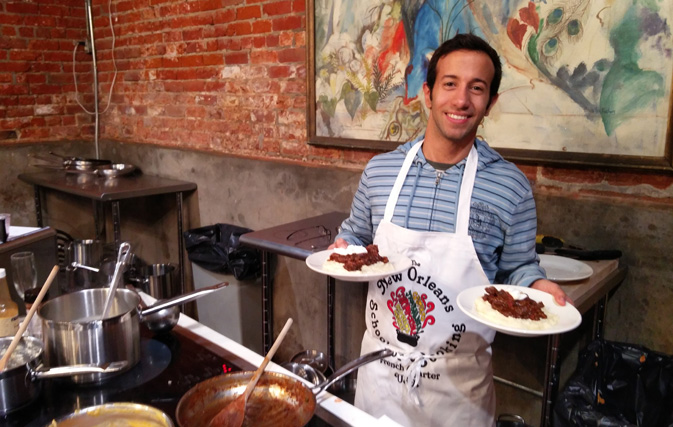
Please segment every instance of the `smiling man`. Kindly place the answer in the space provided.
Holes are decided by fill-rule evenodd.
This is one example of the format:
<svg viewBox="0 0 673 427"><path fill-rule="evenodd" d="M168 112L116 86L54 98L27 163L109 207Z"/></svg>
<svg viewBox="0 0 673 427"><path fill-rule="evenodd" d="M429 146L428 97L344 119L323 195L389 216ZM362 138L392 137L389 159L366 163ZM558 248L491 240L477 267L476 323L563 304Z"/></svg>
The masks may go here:
<svg viewBox="0 0 673 427"><path fill-rule="evenodd" d="M367 326L362 343L362 354L388 347L397 354L383 362L370 364L359 369L355 405L377 417L385 415L405 426L468 426L481 427L494 425L495 400L491 364L491 345L495 331L469 318L456 305L456 296L466 288L496 283L529 286L551 293L559 304L566 304L566 296L558 285L546 279L535 252L536 210L531 187L524 174L476 136L479 125L496 102L502 71L497 53L481 37L461 33L441 45L430 60L424 92L429 119L424 137L400 146L395 150L374 157L365 168L352 204L351 211L332 247L377 244L382 254L401 253L412 259L413 265L408 271L369 284L365 321Z"/></svg>

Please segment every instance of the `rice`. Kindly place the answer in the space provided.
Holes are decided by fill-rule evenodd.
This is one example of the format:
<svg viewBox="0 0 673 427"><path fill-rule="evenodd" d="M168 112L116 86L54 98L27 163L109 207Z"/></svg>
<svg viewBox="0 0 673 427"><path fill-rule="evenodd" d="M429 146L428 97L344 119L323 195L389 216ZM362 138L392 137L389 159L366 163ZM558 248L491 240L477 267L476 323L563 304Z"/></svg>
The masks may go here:
<svg viewBox="0 0 673 427"><path fill-rule="evenodd" d="M528 330L542 330L547 329L555 325L558 321L558 316L549 312L547 308L543 306L542 310L547 317L546 319L534 320L517 318L504 316L503 314L492 308L491 304L485 300L480 296L475 300L474 305L476 311L486 319L492 322L505 327Z"/></svg>

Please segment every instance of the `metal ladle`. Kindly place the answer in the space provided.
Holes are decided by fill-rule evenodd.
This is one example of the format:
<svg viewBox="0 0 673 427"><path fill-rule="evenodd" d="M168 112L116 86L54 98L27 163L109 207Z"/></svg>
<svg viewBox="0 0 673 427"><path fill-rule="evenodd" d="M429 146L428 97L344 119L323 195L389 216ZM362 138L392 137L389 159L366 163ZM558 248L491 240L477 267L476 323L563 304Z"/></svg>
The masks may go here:
<svg viewBox="0 0 673 427"><path fill-rule="evenodd" d="M111 306L115 296L118 285L123 275L120 273L123 267L126 263L128 256L130 252L131 248L130 244L126 242L121 242L118 253L117 261L114 272L111 282L107 300L101 318L101 320L106 318Z"/></svg>

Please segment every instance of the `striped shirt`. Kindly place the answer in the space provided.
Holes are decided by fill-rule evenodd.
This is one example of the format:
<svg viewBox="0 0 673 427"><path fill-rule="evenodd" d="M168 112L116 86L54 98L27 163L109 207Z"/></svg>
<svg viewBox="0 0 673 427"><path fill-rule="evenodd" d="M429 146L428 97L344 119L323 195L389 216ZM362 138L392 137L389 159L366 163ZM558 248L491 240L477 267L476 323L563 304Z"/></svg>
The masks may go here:
<svg viewBox="0 0 673 427"><path fill-rule="evenodd" d="M470 209L469 234L473 240L480 263L490 282L528 286L538 279L545 278L544 272L539 266L539 259L535 251L535 243L537 220L535 204L530 184L524 174L513 164L505 160L484 141L476 138L475 143L479 156L479 160ZM460 186L465 166L466 158L445 172L435 170L425 159L420 149L407 175L396 206L392 223L415 231L455 232L456 212ZM352 204L350 215L342 224L341 231L337 237L345 239L351 245L370 245L383 215L388 198L407 152L418 140L403 144L393 151L378 155L371 159L365 168Z"/></svg>

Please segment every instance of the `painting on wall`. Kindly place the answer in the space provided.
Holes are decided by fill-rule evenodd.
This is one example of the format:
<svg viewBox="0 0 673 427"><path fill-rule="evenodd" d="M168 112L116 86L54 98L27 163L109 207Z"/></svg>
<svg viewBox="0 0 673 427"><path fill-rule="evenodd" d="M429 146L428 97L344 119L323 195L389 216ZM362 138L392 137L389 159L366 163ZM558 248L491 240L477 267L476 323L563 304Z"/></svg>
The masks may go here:
<svg viewBox="0 0 673 427"><path fill-rule="evenodd" d="M664 168L671 168L671 84L673 80L673 2L665 0L308 0L309 72L309 141L321 145L388 150L422 135L428 118L422 88L430 56L442 42L458 33L473 33L487 40L499 53L504 68L499 98L478 134L507 158L522 161Z"/></svg>

